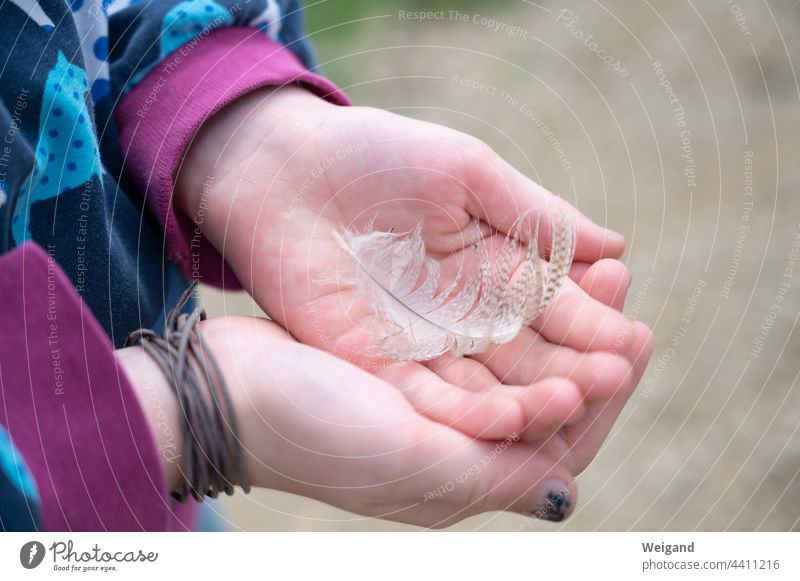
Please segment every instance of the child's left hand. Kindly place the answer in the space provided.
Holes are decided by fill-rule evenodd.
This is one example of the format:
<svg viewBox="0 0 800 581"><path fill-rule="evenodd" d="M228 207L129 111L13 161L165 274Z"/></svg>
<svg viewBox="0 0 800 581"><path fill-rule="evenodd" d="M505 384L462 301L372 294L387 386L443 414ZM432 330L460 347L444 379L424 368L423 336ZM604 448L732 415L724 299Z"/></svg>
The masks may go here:
<svg viewBox="0 0 800 581"><path fill-rule="evenodd" d="M372 342L366 309L348 311L354 290L317 282L335 271L340 250L330 231L365 225L374 217L376 229L410 229L421 221L429 250L446 258L471 247L465 230L474 217L503 233L523 211L539 219L541 238L549 241L550 216L565 211L577 225L576 260L586 263L619 256L625 247L622 237L596 225L568 204L517 172L477 139L438 125L413 120L376 109L333 106L299 88L288 87L269 93L254 93L222 111L203 127L188 153L176 186L176 206L191 218L203 200L206 210L202 226L204 235L220 250L242 283L266 312L299 340L321 348L372 371L399 388L420 412L473 436L498 439L517 433L529 440L541 440L611 400L618 390L627 391L636 383L629 354L649 338L618 311L569 279L547 311L514 341L480 356L456 359L447 355L429 362L392 365L379 357L367 356L364 347ZM213 192L203 192L207 177L212 176ZM617 294L624 299L626 287Z"/></svg>

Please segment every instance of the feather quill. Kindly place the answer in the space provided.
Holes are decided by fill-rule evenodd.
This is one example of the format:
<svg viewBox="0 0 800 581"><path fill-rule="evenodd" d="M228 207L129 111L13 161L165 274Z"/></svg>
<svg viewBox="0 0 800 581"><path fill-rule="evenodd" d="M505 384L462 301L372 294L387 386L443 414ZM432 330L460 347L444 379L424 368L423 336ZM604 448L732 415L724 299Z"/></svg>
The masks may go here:
<svg viewBox="0 0 800 581"><path fill-rule="evenodd" d="M542 313L555 297L567 274L574 255L574 232L571 222L562 214L560 223L552 231L550 261L543 260L538 251L538 228L531 233L524 216L518 219L492 262L484 238L474 244L475 264L472 269L462 262L455 277L441 291L441 270L438 261L427 255L420 225L406 233L373 231L371 226L364 232L347 231L342 235L334 231L333 235L353 261L354 271L345 284L356 285L358 298L365 297L374 312L378 328L374 329L378 346L392 359L421 361L435 358L449 352L456 356L483 352L492 344L507 343Z"/></svg>

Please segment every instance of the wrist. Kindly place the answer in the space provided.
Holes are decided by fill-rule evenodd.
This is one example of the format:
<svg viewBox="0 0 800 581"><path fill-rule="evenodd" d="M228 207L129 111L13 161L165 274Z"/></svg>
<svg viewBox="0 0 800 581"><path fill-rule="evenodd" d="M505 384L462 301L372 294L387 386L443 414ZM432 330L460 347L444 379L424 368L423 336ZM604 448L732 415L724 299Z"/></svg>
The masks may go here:
<svg viewBox="0 0 800 581"><path fill-rule="evenodd" d="M181 479L179 467L184 445L182 440L177 399L162 371L141 346L134 346L115 350L115 357L123 370L138 400L158 450L169 491L177 489Z"/></svg>
<svg viewBox="0 0 800 581"><path fill-rule="evenodd" d="M226 195L209 195L230 183L230 176L242 175L245 167L251 173L259 171L260 167L252 167L253 155L259 155L258 165L264 167L264 157L275 154L276 159L284 159L298 148L309 135L316 131L313 111L334 106L297 85L277 88L272 87L251 92L235 101L211 117L198 131L185 153L175 180L175 207L204 230L213 229L216 224L214 217L221 214L224 222L229 218L227 213L233 206L233 192L225 192Z"/></svg>
<svg viewBox="0 0 800 581"><path fill-rule="evenodd" d="M266 348L260 341L270 337L285 337L285 332L261 319L245 317L218 317L201 322L200 329L203 339L214 356L226 382L238 428L238 438L242 448L242 457L246 476L251 485L264 488L284 489L280 475L272 468L280 464L277 450L281 448L282 440L271 428L274 422L271 414L292 415L290 410L281 411L269 381L264 381L265 354L255 346Z"/></svg>
<svg viewBox="0 0 800 581"><path fill-rule="evenodd" d="M174 192L174 204L177 210L189 219L197 233L202 235L220 254L237 275L241 283L248 289L248 282L243 275L250 265L254 234L259 231L259 219L263 220L266 215L276 216L264 208L264 199L272 199L271 184L280 184L290 180L287 163L317 130L320 122L331 117L327 110L336 106L299 87L287 86L280 88L254 91L235 101L213 116L200 128L186 152L176 177Z"/></svg>
<svg viewBox="0 0 800 581"><path fill-rule="evenodd" d="M259 387L259 382L249 377L250 370L258 366L239 362L240 354L250 352L247 333L241 333L235 319L223 317L200 322L200 330L204 340L217 361L226 383L231 400L232 412L239 430L238 438L242 446L245 476L252 486L279 488L275 475L269 470L265 470L264 458L253 451L259 451L266 445L262 425L265 420L259 409L273 409L274 405L263 403L271 395ZM159 452L169 493L178 490L183 483L182 465L184 466L185 443L182 437L183 429L180 406L175 393L160 366L140 345L115 350L115 355L136 395ZM205 393L209 407L214 405L209 393ZM234 426L229 416L227 427ZM255 319L252 325L259 325Z"/></svg>

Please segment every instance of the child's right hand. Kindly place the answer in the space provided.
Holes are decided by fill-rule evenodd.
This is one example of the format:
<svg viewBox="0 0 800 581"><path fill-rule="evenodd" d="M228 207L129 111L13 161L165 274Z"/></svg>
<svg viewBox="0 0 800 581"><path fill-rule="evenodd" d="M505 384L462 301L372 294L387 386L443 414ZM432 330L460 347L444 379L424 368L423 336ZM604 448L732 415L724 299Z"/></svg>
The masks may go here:
<svg viewBox="0 0 800 581"><path fill-rule="evenodd" d="M555 521L567 517L576 503L576 489L572 474L547 451L519 441L510 445L471 438L459 431L420 415L396 387L327 353L293 341L278 325L263 319L226 317L205 321L201 330L219 362L231 391L241 431L250 483L311 497L356 513L432 527L446 526L471 515L492 510L510 510ZM176 401L158 367L137 345L116 352L138 394L159 444L166 433L180 434ZM177 485L180 449L164 457L169 487Z"/></svg>

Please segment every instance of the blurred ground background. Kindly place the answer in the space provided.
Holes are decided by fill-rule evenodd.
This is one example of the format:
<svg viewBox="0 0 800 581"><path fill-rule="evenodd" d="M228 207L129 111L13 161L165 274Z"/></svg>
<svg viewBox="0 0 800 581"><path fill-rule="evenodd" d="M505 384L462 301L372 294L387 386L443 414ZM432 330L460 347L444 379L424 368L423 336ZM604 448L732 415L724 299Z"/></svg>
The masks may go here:
<svg viewBox="0 0 800 581"><path fill-rule="evenodd" d="M517 515L496 513L470 519L455 527L461 530L798 530L800 515L800 389L796 386L800 369L800 261L794 262L800 242L800 120L797 56L800 52L800 3L785 1L744 2L683 0L659 3L612 0L597 2L442 2L326 0L308 7L309 26L325 71L359 103L446 124L481 137L515 165L601 223L625 233L630 243L625 259L634 274L627 310L656 329L656 346L650 368L601 453L580 480L581 499L574 517L562 525L534 522ZM259 491L219 503L234 528L249 530L410 530L414 528L361 517L312 501L271 491ZM205 302L214 315L255 312L246 296L206 291ZM468 14L469 22L453 19L419 23L401 18L399 10L442 9ZM454 82L454 74L497 89L473 90ZM496 31L480 23L482 16L509 25ZM603 54L620 63L614 69L600 59ZM585 39L590 33L601 55Z"/></svg>

